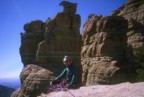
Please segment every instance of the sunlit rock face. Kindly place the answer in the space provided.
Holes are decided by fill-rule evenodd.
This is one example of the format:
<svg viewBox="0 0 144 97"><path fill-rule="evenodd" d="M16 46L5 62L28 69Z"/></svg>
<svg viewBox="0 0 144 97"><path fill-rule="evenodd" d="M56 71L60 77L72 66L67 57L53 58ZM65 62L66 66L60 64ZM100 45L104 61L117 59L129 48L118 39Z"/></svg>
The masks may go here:
<svg viewBox="0 0 144 97"><path fill-rule="evenodd" d="M136 70L139 65L136 63L134 61L133 49L138 48L142 46L144 42L144 19L143 21L144 15L144 1L142 0L129 0L119 8L115 10L107 17L98 16L91 14L84 25L82 39L83 43L81 52L83 73L82 75L82 79L83 83L87 85L100 84L108 84L117 83L125 81L133 81L137 78L135 78L136 74Z"/></svg>
<svg viewBox="0 0 144 97"><path fill-rule="evenodd" d="M43 92L47 92L47 89L48 91L50 81L54 80L55 77L54 76L52 72L47 69L43 68L39 66L37 66L33 64L27 64L23 69L21 72L20 77L21 81L21 85L20 89L16 90L12 95L11 97L36 97L36 96L41 94Z"/></svg>
<svg viewBox="0 0 144 97"><path fill-rule="evenodd" d="M127 30L128 24L127 20L122 17L116 16L111 16L105 17L93 15L90 15L87 20L87 21L84 26L83 31L83 44L81 52L81 56L82 60L81 62L83 70L82 77L83 84L89 85L100 84L111 84L118 83L126 81L134 81L136 76L136 65L134 64L132 51L130 46L127 43Z"/></svg>
<svg viewBox="0 0 144 97"><path fill-rule="evenodd" d="M143 9L144 9L143 0L129 0L119 8L111 13L111 15L106 17L89 14L88 18L83 27L82 36L80 34L80 15L76 14L77 4L66 1L62 1L59 5L64 7L63 11L57 13L54 17L50 18L44 22L39 20L33 21L24 25L24 33L21 33L21 41L20 52L22 63L25 65L20 75L22 86L16 91L15 91L12 97L35 97L48 89L49 83L52 80L61 72L64 67L62 64L62 60L65 55L69 55L73 60L73 64L77 67L78 71L78 84L81 84L81 80L84 85L107 84L114 84L124 82L135 82L136 76L137 63L134 61L133 48L139 48L143 43L144 22Z"/></svg>
<svg viewBox="0 0 144 97"><path fill-rule="evenodd" d="M46 29L44 35L44 41L41 42L38 46L37 54L36 55L36 59L37 63L54 63L58 64L62 63L62 58L66 55L68 55L72 57L74 63L80 63L80 56L81 42L80 27L80 16L77 14L75 14L77 4L73 3L70 3L66 1L64 1L59 4L64 7L64 11L62 12L57 13L53 18L49 18L46 22Z"/></svg>
<svg viewBox="0 0 144 97"><path fill-rule="evenodd" d="M22 62L24 65L24 66L28 64L31 64L35 62L35 55L37 50L37 46L44 38L43 33L44 35L45 25L42 21L38 20L36 20L29 23L26 23L24 26L24 31L26 32L21 33L21 38L20 53Z"/></svg>
<svg viewBox="0 0 144 97"><path fill-rule="evenodd" d="M123 16L124 18L128 20L128 29L127 33L128 39L128 43L132 45L133 48L137 48L141 47L144 43L144 1L142 0L128 0L126 3L117 10L114 11L114 13L113 11L111 15L115 15L114 14L119 16Z"/></svg>
<svg viewBox="0 0 144 97"><path fill-rule="evenodd" d="M44 34L44 39L43 41L39 43L37 50L36 57L36 63L40 66L42 66L49 69L49 70L53 71L55 75L57 75L61 72L63 67L65 67L61 64L63 64L63 57L66 55L70 56L72 59L73 64L77 67L78 70L79 82L81 78L81 59L80 55L81 45L80 24L80 15L79 15L75 13L76 11L77 4L66 1L62 1L59 5L64 7L64 8L63 12L60 12L56 14L53 18L49 18L46 22L46 28Z"/></svg>
<svg viewBox="0 0 144 97"><path fill-rule="evenodd" d="M50 18L44 22L43 22L39 20L33 21L24 25L24 33L21 33L21 40L20 53L22 62L24 66L20 75L21 83L22 84L20 89L19 89L13 93L12 97L35 97L41 93L43 92L47 92L47 91L49 87L49 82L53 80L54 80L55 76L57 76L61 73L63 68L64 68L63 62L63 58L66 54L72 58L72 63L77 67L78 85L82 84L81 83L81 76L82 72L81 67L81 55L80 57L81 44L80 25L81 20L80 15L76 14L77 3L74 3L66 1L62 1L59 5L64 7L64 9L62 12L58 12L53 18Z"/></svg>
<svg viewBox="0 0 144 97"><path fill-rule="evenodd" d="M79 89L72 90L72 89L68 91L52 92L48 94L45 94L43 93L37 97L144 97L143 88L144 90L144 82L138 83L131 83L127 82L125 83L118 84L112 85L96 85L84 87L80 87Z"/></svg>

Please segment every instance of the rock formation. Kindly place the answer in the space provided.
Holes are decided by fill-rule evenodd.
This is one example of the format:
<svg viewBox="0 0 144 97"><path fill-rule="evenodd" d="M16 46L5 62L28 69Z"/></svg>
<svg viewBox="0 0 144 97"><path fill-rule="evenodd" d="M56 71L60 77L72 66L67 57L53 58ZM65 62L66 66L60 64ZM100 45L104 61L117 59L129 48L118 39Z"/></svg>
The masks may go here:
<svg viewBox="0 0 144 97"><path fill-rule="evenodd" d="M136 78L136 70L138 66L134 58L133 49L142 46L144 42L144 12L144 0L129 0L119 8L111 13L111 15L106 17L89 14L88 18L83 27L82 35L81 37L79 29L80 27L80 15L76 14L76 10L77 4L66 1L62 1L59 5L64 7L63 12L57 13L54 17L50 18L44 22L39 20L33 21L24 25L25 32L21 34L21 40L20 53L21 57L24 67L20 75L22 85L19 89L14 92L11 97L35 97L43 92L47 91L50 81L54 79L63 69L62 60L65 55L68 55L72 58L73 62L78 69L79 74L76 76L79 76L78 83L80 85L82 80L83 85L108 84L114 84L124 82L135 82Z"/></svg>
<svg viewBox="0 0 144 97"><path fill-rule="evenodd" d="M89 15L89 16L84 26L83 31L83 44L81 52L82 58L83 74L82 79L84 84L88 85L104 83L102 84L108 84L122 82L127 80L128 81L134 81L137 67L138 67L138 64L134 62L133 48L134 49L142 46L144 42L144 33L143 35L144 29L144 24L143 20L144 16L143 11L144 1L142 0L129 0L119 8L117 10L113 11L109 17L104 17L93 15ZM105 63L108 59L109 61Z"/></svg>
<svg viewBox="0 0 144 97"><path fill-rule="evenodd" d="M34 21L33 21L24 25L24 31L26 32L22 33L21 34L21 40L20 53L22 62L24 65L24 66L28 64L33 64L35 61L35 57L37 49L37 45L44 39L44 36L43 36L45 28L45 24L41 21L40 20L36 20Z"/></svg>
<svg viewBox="0 0 144 97"><path fill-rule="evenodd" d="M54 17L47 20L46 23L46 27L44 35L44 39L43 41L39 43L36 55L36 63L40 66L42 66L54 72L55 75L59 75L62 70L63 66L62 60L65 55L67 55L71 57L74 65L78 68L79 75L77 76L81 76L81 60L80 56L81 44L80 25L80 16L77 14L75 14L77 5L76 3L71 3L66 1L62 1L59 5L64 7L64 8L63 12L61 12L57 13ZM79 80L80 82L81 77L78 78L80 78ZM60 69L57 69L58 68Z"/></svg>
<svg viewBox="0 0 144 97"><path fill-rule="evenodd" d="M23 69L20 75L21 83L22 84L20 89L16 90L11 96L12 97L35 97L43 92L47 92L47 91L49 87L49 82L52 80L54 80L54 77L52 72L44 68L31 64L27 65L23 68Z"/></svg>
<svg viewBox="0 0 144 97"><path fill-rule="evenodd" d="M62 6L64 6L64 11L62 12L57 13L54 17L47 20L46 23L46 29L44 35L44 42L43 40L40 44L39 42L38 49L36 55L36 62L39 64L45 64L49 63L58 64L62 63L62 57L63 59L64 55L68 55L72 57L74 63L79 64L80 64L80 59L81 41L81 37L79 29L80 27L80 16L77 14L75 14L76 10L76 6L78 6L74 3L70 3L66 1L64 1L59 4Z"/></svg>
<svg viewBox="0 0 144 97"><path fill-rule="evenodd" d="M91 14L93 15L89 15L87 22L84 24L83 33L83 44L81 52L82 63L81 63L83 68L82 77L83 84L89 85L100 84L111 84L128 81L134 81L136 76L136 67L134 61L132 61L133 57L133 55L127 43L127 30L128 24L127 20L122 17L118 16L110 16L106 17L98 16Z"/></svg>
<svg viewBox="0 0 144 97"><path fill-rule="evenodd" d="M124 4L119 8L120 9L114 11L114 12L111 13L111 15L123 16L124 18L128 20L128 30L127 34L128 38L128 43L132 45L134 47L132 48L137 48L141 47L144 43L144 0L129 0Z"/></svg>
<svg viewBox="0 0 144 97"><path fill-rule="evenodd" d="M56 14L53 18L49 18L46 22L43 22L39 20L33 21L24 25L24 28L25 32L21 34L21 40L20 53L22 61L24 65L23 69L20 75L21 83L22 84L20 89L19 89L13 93L12 97L35 97L41 93L47 91L49 87L49 82L52 80L61 73L64 66L62 62L63 57L66 55L70 56L72 59L73 64L77 67L78 72L79 72L77 76L79 76L78 83L80 86L81 82L81 71L82 73L81 66L81 57L80 59L81 42L80 27L80 15L76 14L76 10L77 4L66 1L62 1L59 5L64 7L64 8L63 12L60 12Z"/></svg>

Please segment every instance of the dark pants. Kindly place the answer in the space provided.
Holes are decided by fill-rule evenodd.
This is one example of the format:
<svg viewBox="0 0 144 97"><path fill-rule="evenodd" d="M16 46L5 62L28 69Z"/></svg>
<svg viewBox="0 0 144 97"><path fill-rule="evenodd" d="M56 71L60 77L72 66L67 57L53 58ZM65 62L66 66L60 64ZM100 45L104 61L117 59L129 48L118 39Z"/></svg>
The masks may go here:
<svg viewBox="0 0 144 97"><path fill-rule="evenodd" d="M51 82L50 85L57 85L61 83L63 83L65 85L70 84L68 82L64 81L59 81L55 80ZM76 84L74 84L67 87L70 89L76 89L76 87L77 89Z"/></svg>
<svg viewBox="0 0 144 97"><path fill-rule="evenodd" d="M61 83L61 81L59 81L55 80L51 82L50 85L56 85Z"/></svg>

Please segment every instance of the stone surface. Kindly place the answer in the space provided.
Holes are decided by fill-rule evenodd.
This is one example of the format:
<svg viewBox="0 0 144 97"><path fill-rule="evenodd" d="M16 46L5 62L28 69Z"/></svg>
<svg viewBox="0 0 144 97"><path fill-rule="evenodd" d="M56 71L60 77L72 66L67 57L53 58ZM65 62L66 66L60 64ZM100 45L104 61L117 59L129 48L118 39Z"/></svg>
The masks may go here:
<svg viewBox="0 0 144 97"><path fill-rule="evenodd" d="M75 13L76 8L76 4L71 3L64 1L66 2L61 2L60 5L64 6L64 11L62 12L57 13L54 17L47 20L46 23L46 29L44 35L44 41L39 44L38 47L37 53L36 55L36 59L37 63L41 64L45 64L50 63L58 64L62 63L62 58L66 55L68 55L72 57L74 63L78 64L80 63L79 59L80 60L81 40L80 30L80 16L77 14L73 13L73 10Z"/></svg>
<svg viewBox="0 0 144 97"><path fill-rule="evenodd" d="M136 70L138 66L134 58L133 49L142 46L144 39L143 33L144 31L144 0L129 0L119 8L112 12L111 15L106 17L102 16L97 16L93 14L90 14L84 26L82 31L83 35L81 36L79 31L80 25L80 15L76 13L76 8L78 4L66 1L62 1L59 5L64 7L63 11L57 13L54 17L50 18L44 22L39 20L33 21L24 25L25 32L21 34L21 40L20 53L22 62L24 66L20 76L21 80L21 88L15 91L12 95L12 97L35 97L43 92L46 92L49 86L49 81L53 79L61 72L64 67L62 61L62 60L65 55L69 55L72 59L74 64L77 68L79 73L79 77L78 81L80 86L82 81L83 85L109 84L115 84L123 82L135 82L136 78ZM143 92L141 92L143 84L139 83L132 84L128 83L122 83L124 84L112 85L102 85L92 86L88 89L84 88L85 87L80 88L82 93L72 90L70 92L79 93L75 96L89 97L95 97L96 95L99 97L130 97L134 94L134 97L143 97ZM58 95L62 97L68 97L73 95L67 94L64 92L60 92L54 94L52 93L50 97L53 97L54 95ZM46 97L49 95L42 94L42 97ZM88 92L90 94L84 94ZM86 91L90 90L90 92ZM132 88L135 87L135 89Z"/></svg>
<svg viewBox="0 0 144 97"><path fill-rule="evenodd" d="M83 31L83 44L81 52L82 66L83 71L82 74L82 80L83 84L89 85L100 84L111 84L123 82L128 81L134 81L136 76L136 64L133 60L134 57L130 48L127 43L127 36L126 31L127 33L128 22L123 17L115 16L101 17L93 15L90 15L87 21L84 26Z"/></svg>
<svg viewBox="0 0 144 97"><path fill-rule="evenodd" d="M138 83L133 83L125 82L127 83L123 83L112 85L98 85L86 87L82 87L78 89L74 90L65 91L57 92L53 92L49 94L42 94L39 96L37 97L144 97L144 82Z"/></svg>
<svg viewBox="0 0 144 97"><path fill-rule="evenodd" d="M143 20L144 16L144 1L142 0L129 0L117 10L119 10L120 11L115 10L112 14L112 15L115 14L119 16L121 16L126 17L124 18L128 20L128 30L127 34L128 38L128 43L132 45L134 47L132 48L137 48L141 47L144 43L144 18Z"/></svg>
<svg viewBox="0 0 144 97"><path fill-rule="evenodd" d="M24 65L25 67L25 65L35 63L35 58L36 54L35 56L36 52L38 43L42 41L44 38L43 36L44 32L44 28L45 30L44 25L44 23L43 22L39 20L34 20L36 21L33 21L24 25L24 28L25 32L23 33L21 33L21 42L20 51L19 51L20 53L22 62Z"/></svg>
<svg viewBox="0 0 144 97"><path fill-rule="evenodd" d="M144 1L142 0L129 0L119 8L112 12L110 16L106 17L98 16L91 14L84 25L83 30L82 40L83 42L81 53L82 63L82 70L83 68L82 79L83 83L87 85L98 84L108 84L117 83L125 81L134 81L136 76L136 70L139 66L138 63L134 62L134 55L133 50L142 46L144 42L144 38L143 34L144 30L144 24L143 20L144 16L143 12L144 6ZM104 63L104 59L105 61L107 63Z"/></svg>
<svg viewBox="0 0 144 97"><path fill-rule="evenodd" d="M21 34L21 40L20 53L22 61L24 65L24 67L20 75L21 83L22 84L20 89L16 91L12 94L12 97L35 97L41 93L46 91L49 87L49 82L52 80L61 73L64 67L63 62L63 57L66 55L70 56L72 59L73 64L76 66L79 78L78 79L78 85L82 84L81 83L81 76L82 72L81 67L81 59L80 55L81 45L80 24L80 15L76 14L76 10L77 4L75 3L70 2L66 1L62 1L59 5L64 7L64 8L63 12L60 12L56 14L53 18L49 18L46 22L43 22L39 20L33 21L24 25L24 28L25 32Z"/></svg>
<svg viewBox="0 0 144 97"><path fill-rule="evenodd" d="M16 90L11 96L12 97L37 97L35 96L40 95L40 93L44 92L48 92L46 91L48 90L50 81L54 80L55 77L54 77L52 72L48 70L38 66L32 64L28 64L28 65L24 67L20 75L21 83L22 84L20 88L21 89Z"/></svg>
<svg viewBox="0 0 144 97"><path fill-rule="evenodd" d="M71 57L72 59L73 64L75 65L79 73L78 73L80 77L79 78L79 82L81 78L81 62L80 56L81 44L80 25L80 15L79 15L75 13L76 11L77 4L66 1L63 1L59 4L64 7L64 8L63 12L58 12L55 16L51 18L46 21L46 27L44 35L44 39L43 41L39 43L36 55L36 63L40 66L42 66L49 69L49 70L53 71L55 75L59 75L62 70L64 66L62 65L63 63L62 61L64 56L67 55Z"/></svg>

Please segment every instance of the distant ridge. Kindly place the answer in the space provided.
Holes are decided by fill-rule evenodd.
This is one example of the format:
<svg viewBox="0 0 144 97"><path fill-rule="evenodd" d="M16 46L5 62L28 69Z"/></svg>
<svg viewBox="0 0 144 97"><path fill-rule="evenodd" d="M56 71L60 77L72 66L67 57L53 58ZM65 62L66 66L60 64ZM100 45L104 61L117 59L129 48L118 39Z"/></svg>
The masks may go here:
<svg viewBox="0 0 144 97"><path fill-rule="evenodd" d="M15 90L15 89L4 86L0 85L0 97L10 97L10 96Z"/></svg>
<svg viewBox="0 0 144 97"><path fill-rule="evenodd" d="M20 87L20 79L18 78L0 78L0 85L5 86L11 88L16 89ZM0 97L1 97L1 96L0 95Z"/></svg>

